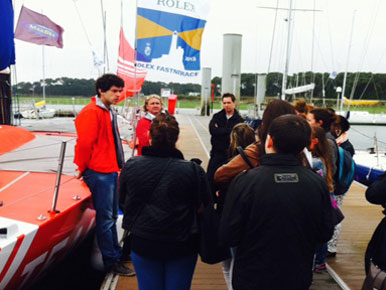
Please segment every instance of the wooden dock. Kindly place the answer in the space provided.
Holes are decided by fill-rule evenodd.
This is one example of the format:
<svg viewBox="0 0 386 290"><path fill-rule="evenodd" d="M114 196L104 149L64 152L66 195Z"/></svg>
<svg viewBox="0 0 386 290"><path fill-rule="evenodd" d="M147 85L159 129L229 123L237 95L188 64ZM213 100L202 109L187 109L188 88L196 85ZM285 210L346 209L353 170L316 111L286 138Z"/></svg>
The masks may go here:
<svg viewBox="0 0 386 290"><path fill-rule="evenodd" d="M364 254L369 240L375 228L383 216L381 207L369 204L365 199L365 188L354 183L346 196L343 205L344 220L338 246L338 253L336 257L328 259L328 265L335 272L331 276L327 273L319 274L314 274L314 281L311 289L315 290L340 289L339 288L356 290L361 288L365 276L364 269ZM190 115L176 115L180 126L180 136L177 146L183 153L186 159L199 158L203 161L202 165L206 170L208 159L208 153L210 149L210 136L208 130L209 117L202 117ZM213 265L204 264L199 261L195 270L192 285L192 290L225 290L227 289L222 272L221 264ZM114 283L114 287L101 288L104 289L137 289L136 277L121 277ZM343 282L339 287L332 277ZM334 277L336 272L337 277Z"/></svg>
<svg viewBox="0 0 386 290"><path fill-rule="evenodd" d="M352 290L361 289L365 277L364 262L364 257L367 245L376 227L384 216L382 213L382 207L368 203L365 198L365 187L354 183L345 197L342 210L345 217L343 221L341 235L338 244L337 257L328 259L328 264L347 285Z"/></svg>

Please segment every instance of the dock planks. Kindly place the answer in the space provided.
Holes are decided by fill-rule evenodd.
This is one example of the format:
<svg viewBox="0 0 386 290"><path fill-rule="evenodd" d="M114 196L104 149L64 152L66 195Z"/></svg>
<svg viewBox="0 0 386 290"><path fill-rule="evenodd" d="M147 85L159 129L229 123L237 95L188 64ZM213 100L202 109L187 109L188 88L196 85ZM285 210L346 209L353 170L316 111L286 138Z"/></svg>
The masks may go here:
<svg viewBox="0 0 386 290"><path fill-rule="evenodd" d="M336 272L349 288L354 290L361 289L365 277L364 262L364 257L367 245L376 227L384 216L382 213L382 207L368 203L365 198L365 188L359 185L354 183L351 187L344 200L342 210L345 217L343 221L341 234L338 243L337 257L333 258L329 258L327 262L330 267Z"/></svg>
<svg viewBox="0 0 386 290"><path fill-rule="evenodd" d="M343 222L341 234L338 245L338 253L336 258L328 258L328 265L333 269L349 288L354 290L361 289L362 284L365 277L364 268L364 254L368 243L375 228L383 217L382 208L368 203L365 198L365 188L354 183L347 194L343 203L343 211L345 218ZM183 152L185 159L200 158L203 162L202 166L206 169L208 157L197 135L191 125L198 124L196 128L205 146L208 147L210 136L208 131L204 132L210 119L203 117L178 115L177 117L181 131L179 140L177 144L178 148ZM192 290L204 290L209 289L214 290L223 289L227 289L222 272L221 264L213 265L208 265L198 261L195 271L192 284ZM310 289L320 290L325 289L339 289L332 279L327 273L314 275L314 282ZM127 289L134 290L138 289L135 277L120 277L116 289Z"/></svg>

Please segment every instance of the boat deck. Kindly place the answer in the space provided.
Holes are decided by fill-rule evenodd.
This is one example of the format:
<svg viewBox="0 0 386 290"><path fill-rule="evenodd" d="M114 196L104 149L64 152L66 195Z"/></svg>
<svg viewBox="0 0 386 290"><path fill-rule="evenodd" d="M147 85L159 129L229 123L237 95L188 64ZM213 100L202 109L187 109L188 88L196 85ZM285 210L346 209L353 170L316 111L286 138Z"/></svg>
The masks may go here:
<svg viewBox="0 0 386 290"><path fill-rule="evenodd" d="M344 201L343 208L343 212L345 216L340 237L337 257L328 259L329 273L315 274L313 283L311 289L319 290L330 289L361 289L362 284L365 276L364 269L364 254L369 240L376 226L383 217L381 207L369 204L365 199L365 188L357 184L353 184ZM208 129L209 117L204 117L186 114L177 116L180 126L181 133L177 146L183 153L186 159L199 158L203 161L202 166L206 169L209 158L210 144L210 136ZM196 290L211 289L215 290L220 289L227 289L222 272L221 264L213 265L204 264L199 261L194 274L192 285L192 289ZM101 289L137 289L136 277L114 277L110 276L110 283L103 285Z"/></svg>

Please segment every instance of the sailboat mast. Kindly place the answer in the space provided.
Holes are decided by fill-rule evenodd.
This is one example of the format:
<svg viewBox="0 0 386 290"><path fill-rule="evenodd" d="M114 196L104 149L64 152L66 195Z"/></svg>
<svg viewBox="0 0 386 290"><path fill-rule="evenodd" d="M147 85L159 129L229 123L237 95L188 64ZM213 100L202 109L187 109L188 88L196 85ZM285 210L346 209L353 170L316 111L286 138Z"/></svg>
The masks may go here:
<svg viewBox="0 0 386 290"><path fill-rule="evenodd" d="M43 99L45 102L46 98L46 94L45 89L46 85L45 80L45 60L44 45L42 45L42 89Z"/></svg>
<svg viewBox="0 0 386 290"><path fill-rule="evenodd" d="M353 29L355 20L356 10L354 10L353 14L351 30L350 35L350 39L349 43L347 56L346 65L344 76L343 85L341 96L340 111L341 112L343 112L343 101L345 93L346 84L348 67L349 60L352 43Z"/></svg>
<svg viewBox="0 0 386 290"><path fill-rule="evenodd" d="M292 11L293 7L292 5L293 1L291 0L290 1L290 6L288 12L288 20L287 18L288 24L288 30L287 35L286 50L285 65L284 72L282 82L282 90L281 99L284 100L285 100L285 92L287 84L288 70L289 65L290 49L292 25Z"/></svg>
<svg viewBox="0 0 386 290"><path fill-rule="evenodd" d="M313 17L312 34L312 41L311 58L311 78L310 82L313 83L315 82L315 75L313 71L314 54L314 50L315 28L315 12L316 14L315 5L315 0L313 2ZM311 105L313 101L314 90L313 88L311 91L310 100Z"/></svg>
<svg viewBox="0 0 386 290"><path fill-rule="evenodd" d="M109 66L108 53L107 49L106 34L106 12L104 11L103 0L100 1L101 4L102 20L104 35L104 54L103 52L104 57L104 61L105 65L103 69L103 73L107 72L106 71L106 67L107 65L107 70L109 70Z"/></svg>

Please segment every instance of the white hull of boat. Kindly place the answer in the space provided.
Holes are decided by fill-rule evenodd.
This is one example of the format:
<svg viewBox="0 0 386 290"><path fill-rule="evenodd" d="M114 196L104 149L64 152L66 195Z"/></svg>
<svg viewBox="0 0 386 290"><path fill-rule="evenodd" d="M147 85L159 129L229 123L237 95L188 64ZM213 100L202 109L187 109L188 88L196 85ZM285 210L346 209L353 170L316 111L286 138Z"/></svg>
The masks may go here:
<svg viewBox="0 0 386 290"><path fill-rule="evenodd" d="M350 124L354 124L373 125L373 124L380 125L386 125L386 114L382 113L378 114L372 114L367 111L350 111L350 113L349 120ZM340 115L345 116L347 112L335 112Z"/></svg>
<svg viewBox="0 0 386 290"><path fill-rule="evenodd" d="M52 118L55 116L56 110L51 108L47 108L49 109L39 110L30 110L22 111L21 113L22 117L27 119L46 118Z"/></svg>

